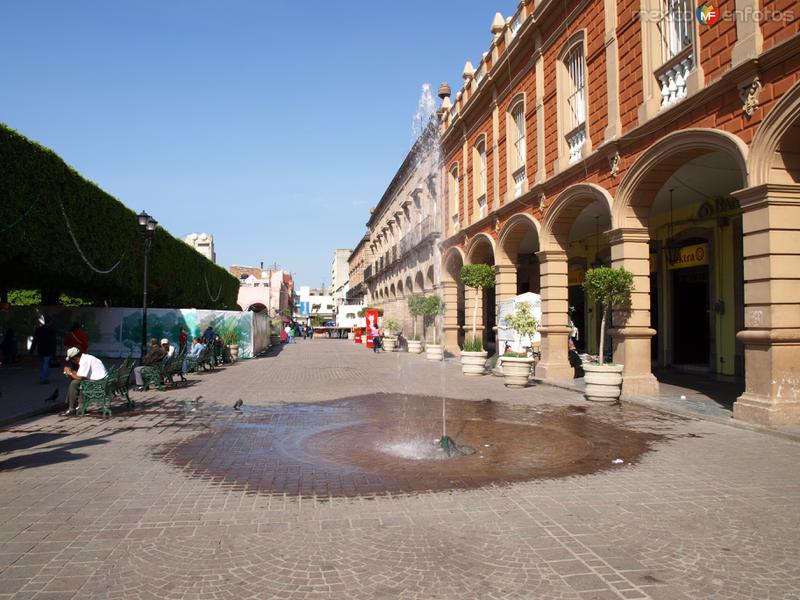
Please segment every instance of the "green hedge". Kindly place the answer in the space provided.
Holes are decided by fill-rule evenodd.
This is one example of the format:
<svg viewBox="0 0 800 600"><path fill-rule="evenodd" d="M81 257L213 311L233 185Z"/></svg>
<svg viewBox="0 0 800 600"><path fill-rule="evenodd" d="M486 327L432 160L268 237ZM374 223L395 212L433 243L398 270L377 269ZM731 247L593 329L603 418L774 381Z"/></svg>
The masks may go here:
<svg viewBox="0 0 800 600"><path fill-rule="evenodd" d="M141 304L142 290L143 241L138 228L136 213L92 183L84 179L53 152L0 123L0 289L41 289L51 296L64 293L115 306L137 306ZM158 227L150 253L150 305L160 307L235 308L240 283L236 278L163 229ZM60 196L67 212L72 229L84 254L95 267L102 270L110 268L124 254L121 264L110 274L98 274L85 265L69 235L58 200Z"/></svg>

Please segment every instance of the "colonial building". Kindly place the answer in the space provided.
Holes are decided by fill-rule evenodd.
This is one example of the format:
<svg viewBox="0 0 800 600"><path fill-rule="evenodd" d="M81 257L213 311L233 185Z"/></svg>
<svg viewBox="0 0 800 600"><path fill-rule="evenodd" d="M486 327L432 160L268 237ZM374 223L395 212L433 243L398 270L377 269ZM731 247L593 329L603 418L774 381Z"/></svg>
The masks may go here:
<svg viewBox="0 0 800 600"><path fill-rule="evenodd" d="M293 285L292 275L280 269L270 268L263 269L263 263L261 267L254 267L235 265L231 266L229 271L240 280L240 288L237 302L241 309L259 312L266 310L270 317L292 309Z"/></svg>
<svg viewBox="0 0 800 600"><path fill-rule="evenodd" d="M405 158L371 215L367 225L367 243L374 262L365 268L364 277L368 291L366 302L384 310L385 317L397 320L406 333L411 330L412 324L407 305L407 297L414 293L432 293L436 288L436 272L439 261L437 239L440 234L441 213L438 188L439 157L436 124L432 122L425 129Z"/></svg>
<svg viewBox="0 0 800 600"><path fill-rule="evenodd" d="M462 86L452 101L444 89L441 115L442 177L445 188L442 261L447 350L456 351L463 337L464 313L471 314L472 295L459 288L458 273L463 263L487 263L497 268L497 286L478 301L485 345L492 347L496 303L528 290L542 294L542 358L536 374L553 380L573 377L567 356L570 306L583 351L597 354L598 309L587 301L580 285L586 269L600 264L627 268L636 278L630 309L613 314L613 360L625 365L623 394L655 395L661 370L702 372L711 377L744 378L745 390L734 406L734 418L767 424L800 423L800 245L796 244L800 220L800 11L791 0L742 0L722 2L712 14L685 0L595 0L562 2L522 1L511 17L496 15L491 25L492 43L475 66L466 62Z"/></svg>
<svg viewBox="0 0 800 600"><path fill-rule="evenodd" d="M365 235L356 246L348 258L348 268L349 278L348 289L346 293L346 302L349 304L362 304L367 294L367 288L365 282L365 278L370 278L372 274L373 262L373 255L369 236Z"/></svg>

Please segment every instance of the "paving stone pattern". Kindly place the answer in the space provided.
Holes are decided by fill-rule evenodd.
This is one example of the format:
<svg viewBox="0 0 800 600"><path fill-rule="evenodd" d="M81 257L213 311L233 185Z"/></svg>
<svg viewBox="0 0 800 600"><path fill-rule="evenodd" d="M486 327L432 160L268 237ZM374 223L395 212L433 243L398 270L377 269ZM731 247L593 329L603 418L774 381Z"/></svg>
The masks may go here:
<svg viewBox="0 0 800 600"><path fill-rule="evenodd" d="M158 449L201 435L232 414L232 402L242 397L246 408L278 403L323 401L374 392L426 394L545 408L583 404L578 393L541 386L511 392L495 377L465 378L454 363L436 364L405 354L375 354L346 341L320 339L295 343L276 354L191 378L193 383L182 390L137 394L137 410L129 414L117 407L111 419L45 416L0 430L0 599L149 599L342 598L387 599L541 598L590 599L800 598L800 444L790 440L700 420L670 418L638 408L600 408L633 427L660 431L665 438L637 463L586 475L433 493L360 495L345 498L262 493L216 475L192 475L159 456ZM183 402L201 395L200 407L193 411Z"/></svg>

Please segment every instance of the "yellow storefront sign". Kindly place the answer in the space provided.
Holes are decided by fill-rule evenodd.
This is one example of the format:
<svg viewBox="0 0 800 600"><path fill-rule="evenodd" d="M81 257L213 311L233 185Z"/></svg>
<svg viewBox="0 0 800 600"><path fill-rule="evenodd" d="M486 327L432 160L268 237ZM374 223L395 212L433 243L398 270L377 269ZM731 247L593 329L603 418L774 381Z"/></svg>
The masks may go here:
<svg viewBox="0 0 800 600"><path fill-rule="evenodd" d="M708 244L698 244L680 248L678 255L674 261L668 259L667 265L669 269L676 269L700 266L708 264Z"/></svg>
<svg viewBox="0 0 800 600"><path fill-rule="evenodd" d="M568 286L580 285L584 282L585 276L585 271L582 269L578 269L576 270L570 270L568 273Z"/></svg>

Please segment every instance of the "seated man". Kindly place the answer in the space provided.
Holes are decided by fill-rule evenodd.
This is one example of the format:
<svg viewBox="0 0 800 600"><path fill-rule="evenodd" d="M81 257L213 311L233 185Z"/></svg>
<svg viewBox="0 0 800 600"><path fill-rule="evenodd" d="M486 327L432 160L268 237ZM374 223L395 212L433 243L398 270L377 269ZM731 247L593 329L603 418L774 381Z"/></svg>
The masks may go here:
<svg viewBox="0 0 800 600"><path fill-rule="evenodd" d="M162 348L165 352L167 357L170 358L175 354L175 346L170 344L168 338L162 338L160 343Z"/></svg>
<svg viewBox="0 0 800 600"><path fill-rule="evenodd" d="M103 379L106 375L106 370L102 362L97 358L88 354L82 353L77 347L70 347L66 355L67 366L64 367L64 374L72 380L69 385L68 392L68 409L62 416L68 416L76 414L78 399L80 382L85 379L93 381Z"/></svg>
<svg viewBox="0 0 800 600"><path fill-rule="evenodd" d="M188 360L191 358L197 358L204 351L206 347L203 343L201 337L195 337L192 344L185 357L183 362L183 366L182 370L183 374L186 374L188 370Z"/></svg>
<svg viewBox="0 0 800 600"><path fill-rule="evenodd" d="M133 371L136 384L140 390L145 386L141 372L143 368L150 366L156 366L166 357L166 353L159 344L157 339L151 338L149 345L150 349L149 350L142 360L142 365L135 367Z"/></svg>

